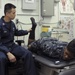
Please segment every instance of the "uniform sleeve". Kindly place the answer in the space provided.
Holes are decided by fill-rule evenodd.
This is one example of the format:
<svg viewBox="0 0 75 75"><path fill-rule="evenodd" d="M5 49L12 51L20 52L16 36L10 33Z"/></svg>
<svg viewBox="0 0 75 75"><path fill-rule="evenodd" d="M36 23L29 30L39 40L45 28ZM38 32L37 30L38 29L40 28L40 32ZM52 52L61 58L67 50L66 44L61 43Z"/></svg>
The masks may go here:
<svg viewBox="0 0 75 75"><path fill-rule="evenodd" d="M15 32L15 36L21 36L29 34L28 33L28 31L26 30L20 30L16 29Z"/></svg>
<svg viewBox="0 0 75 75"><path fill-rule="evenodd" d="M0 28L0 51L4 52L5 53L9 52L9 49L5 46L2 44L1 39L2 38L1 35L1 26Z"/></svg>
<svg viewBox="0 0 75 75"><path fill-rule="evenodd" d="M11 23L13 24L15 31L15 36L21 36L29 34L28 33L28 31L26 30L18 30L13 22Z"/></svg>

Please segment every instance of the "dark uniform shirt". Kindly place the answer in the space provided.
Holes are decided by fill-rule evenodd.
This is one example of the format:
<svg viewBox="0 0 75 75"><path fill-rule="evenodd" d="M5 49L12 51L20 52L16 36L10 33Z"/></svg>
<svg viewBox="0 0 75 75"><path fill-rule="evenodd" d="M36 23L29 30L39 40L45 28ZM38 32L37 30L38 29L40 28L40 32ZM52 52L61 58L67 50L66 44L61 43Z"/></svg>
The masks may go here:
<svg viewBox="0 0 75 75"><path fill-rule="evenodd" d="M0 20L0 51L2 51L6 53L9 52L9 47L11 47L14 43L14 36L20 36L28 34L28 31L26 30L20 30L16 29L14 22L10 21L11 22L5 22L3 18L5 17L3 16Z"/></svg>
<svg viewBox="0 0 75 75"><path fill-rule="evenodd" d="M54 58L59 58L60 60L63 56L63 51L65 47L66 47L68 43L66 42L58 41L57 39L53 38L41 38L43 39L39 39L31 43L31 47L29 49L34 52L40 55L43 55Z"/></svg>

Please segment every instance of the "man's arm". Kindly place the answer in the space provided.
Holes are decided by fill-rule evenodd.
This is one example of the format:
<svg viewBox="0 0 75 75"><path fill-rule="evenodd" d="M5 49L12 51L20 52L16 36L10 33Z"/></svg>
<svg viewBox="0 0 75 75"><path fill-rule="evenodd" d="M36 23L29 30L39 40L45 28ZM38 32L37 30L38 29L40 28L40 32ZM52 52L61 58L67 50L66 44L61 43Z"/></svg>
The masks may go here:
<svg viewBox="0 0 75 75"><path fill-rule="evenodd" d="M10 62L15 62L16 60L15 56L11 53L10 53L8 48L2 44L1 39L2 38L1 35L1 25L0 28L0 51L6 54Z"/></svg>
<svg viewBox="0 0 75 75"><path fill-rule="evenodd" d="M26 35L33 29L25 30L18 30L13 22L12 21L13 28L14 26L15 34L13 35L17 36L21 36Z"/></svg>
<svg viewBox="0 0 75 75"><path fill-rule="evenodd" d="M4 52L5 53L9 52L9 49L5 46L2 44L1 39L2 38L1 33L2 35L1 29L1 25L0 27L0 51Z"/></svg>

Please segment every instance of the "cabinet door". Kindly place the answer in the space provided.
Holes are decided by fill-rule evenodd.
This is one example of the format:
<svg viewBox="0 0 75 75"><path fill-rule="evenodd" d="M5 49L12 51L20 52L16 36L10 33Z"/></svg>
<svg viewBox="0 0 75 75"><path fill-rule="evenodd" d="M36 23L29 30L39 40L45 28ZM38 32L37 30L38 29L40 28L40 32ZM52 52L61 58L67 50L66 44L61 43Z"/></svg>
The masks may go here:
<svg viewBox="0 0 75 75"><path fill-rule="evenodd" d="M44 16L53 16L54 14L54 0L41 0L41 15Z"/></svg>

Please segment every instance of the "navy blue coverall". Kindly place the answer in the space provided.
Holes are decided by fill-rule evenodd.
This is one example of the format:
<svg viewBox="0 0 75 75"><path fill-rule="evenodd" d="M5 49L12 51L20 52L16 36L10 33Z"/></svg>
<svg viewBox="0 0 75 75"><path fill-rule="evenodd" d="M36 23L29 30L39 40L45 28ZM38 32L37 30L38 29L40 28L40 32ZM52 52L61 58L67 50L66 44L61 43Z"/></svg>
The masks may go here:
<svg viewBox="0 0 75 75"><path fill-rule="evenodd" d="M59 59L63 59L64 48L67 47L68 43L69 42L66 42L60 41L55 38L48 37L50 38L42 38L35 41L31 43L31 47L28 49L31 50L33 52L37 53L37 54L42 56L42 55L52 58Z"/></svg>
<svg viewBox="0 0 75 75"><path fill-rule="evenodd" d="M19 58L20 58L24 60L24 75L36 75L36 71L34 63L31 52L28 50L14 43L14 36L20 36L28 34L28 31L24 30L17 30L14 23L12 21L8 22L5 22L3 18L4 18L3 16L0 20L0 75L7 75L6 67L8 62L8 58L6 54L8 53L6 52L11 52L14 56L15 54L16 59Z"/></svg>

